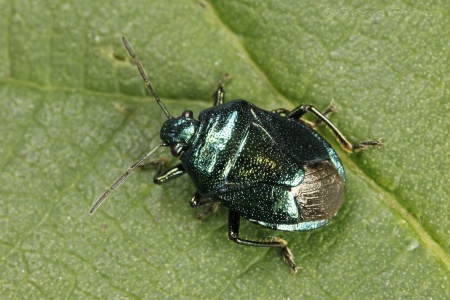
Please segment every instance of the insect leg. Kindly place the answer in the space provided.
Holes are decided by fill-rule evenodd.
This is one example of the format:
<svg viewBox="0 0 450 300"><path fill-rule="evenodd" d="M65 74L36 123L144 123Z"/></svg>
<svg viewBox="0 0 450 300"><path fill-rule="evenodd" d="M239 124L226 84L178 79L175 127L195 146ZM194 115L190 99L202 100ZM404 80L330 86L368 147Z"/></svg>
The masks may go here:
<svg viewBox="0 0 450 300"><path fill-rule="evenodd" d="M188 203L192 206L190 207L196 208L205 205L206 208L202 212L197 215L197 219L200 221L204 220L207 216L216 212L218 208L219 204L219 203L214 201L213 198L209 197L202 197L197 191L191 198Z"/></svg>
<svg viewBox="0 0 450 300"><path fill-rule="evenodd" d="M154 183L160 185L168 181L178 177L184 174L185 172L184 168L181 163L176 165L173 167L166 170L162 170L167 163L167 161L162 159L157 159L159 160L155 160L141 164L138 166L142 169L147 169L156 167L157 169L156 173L153 179Z"/></svg>
<svg viewBox="0 0 450 300"><path fill-rule="evenodd" d="M333 103L329 103L331 104L326 108L326 110L322 112L322 115L328 118L331 113L336 112L336 108ZM317 118L314 124L314 127L316 127L322 124L323 122L321 118Z"/></svg>
<svg viewBox="0 0 450 300"><path fill-rule="evenodd" d="M228 233L229 239L236 243L241 245L261 247L273 247L282 248L283 254L284 259L286 259L295 275L299 269L295 264L293 255L290 249L286 245L288 244L285 240L278 238L272 238L269 240L258 241L252 240L243 239L239 237L240 219L240 215L235 212L230 210L229 213L228 229Z"/></svg>
<svg viewBox="0 0 450 300"><path fill-rule="evenodd" d="M200 221L204 220L205 219L210 215L215 213L218 209L219 205L219 202L212 202L208 203L205 203L205 208L202 212L197 215L197 219Z"/></svg>
<svg viewBox="0 0 450 300"><path fill-rule="evenodd" d="M288 110L283 108L279 108L279 109L272 110L272 112L281 116L286 116L291 112Z"/></svg>
<svg viewBox="0 0 450 300"><path fill-rule="evenodd" d="M300 105L289 113L288 116L289 117L297 119L304 115L305 113L310 112L317 116L320 121L316 121L316 124L322 122L332 131L337 138L343 149L347 151L347 152L351 152L365 149L370 146L381 146L381 141L377 140L364 141L359 143L353 144L346 139L345 137L329 119L323 114L318 111L314 106L308 105Z"/></svg>
<svg viewBox="0 0 450 300"><path fill-rule="evenodd" d="M292 112L288 110L283 108L279 108L279 109L272 110L272 112L277 114L281 116L287 116ZM321 119L319 118L314 122L302 119L302 121L306 123L311 127L315 128L319 125L323 123ZM336 111L336 109L332 102L325 111L321 113L326 117L327 117L332 113Z"/></svg>
<svg viewBox="0 0 450 300"><path fill-rule="evenodd" d="M162 170L163 166L160 167L154 177L154 183L161 185L162 184L168 181L176 178L184 174L185 174L185 170L181 163L171 168L166 170Z"/></svg>
<svg viewBox="0 0 450 300"><path fill-rule="evenodd" d="M225 95L224 84L229 78L230 80L230 75L226 73L220 81L218 87L214 93L213 96L214 102L213 106L217 106L223 104L225 100Z"/></svg>
<svg viewBox="0 0 450 300"><path fill-rule="evenodd" d="M224 102L225 97L225 93L224 89L222 85L219 85L217 89L213 94L214 102L213 106L217 106L223 104Z"/></svg>

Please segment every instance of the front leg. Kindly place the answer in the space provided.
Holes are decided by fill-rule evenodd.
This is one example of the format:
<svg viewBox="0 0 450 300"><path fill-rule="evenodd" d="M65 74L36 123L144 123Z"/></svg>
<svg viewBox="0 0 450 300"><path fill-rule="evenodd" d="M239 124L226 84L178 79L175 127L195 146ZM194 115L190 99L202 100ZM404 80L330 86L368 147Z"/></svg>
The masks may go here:
<svg viewBox="0 0 450 300"><path fill-rule="evenodd" d="M225 82L229 80L231 78L229 74L227 73L225 73L223 77L220 81L218 87L214 93L213 96L214 102L213 106L217 106L223 104L225 100L225 93L224 86Z"/></svg>
<svg viewBox="0 0 450 300"><path fill-rule="evenodd" d="M178 164L173 167L166 170L163 170L166 164L167 164L167 160L163 159L158 159L152 161L140 164L139 167L144 170L156 167L157 170L153 179L154 183L160 185L168 181L176 178L184 174L185 174L185 170L181 163Z"/></svg>

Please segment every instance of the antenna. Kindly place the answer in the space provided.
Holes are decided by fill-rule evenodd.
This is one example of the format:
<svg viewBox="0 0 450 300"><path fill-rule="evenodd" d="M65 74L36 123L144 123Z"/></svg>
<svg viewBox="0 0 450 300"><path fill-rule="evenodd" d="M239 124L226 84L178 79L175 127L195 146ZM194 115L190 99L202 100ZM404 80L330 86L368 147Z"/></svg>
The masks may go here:
<svg viewBox="0 0 450 300"><path fill-rule="evenodd" d="M160 99L157 95L149 80L141 63L137 57L136 56L131 46L125 37L122 37L122 41L125 47L129 54L132 58L141 76L144 81L147 88L153 96L165 114L169 119L172 118L168 111Z"/></svg>
<svg viewBox="0 0 450 300"><path fill-rule="evenodd" d="M140 158L132 165L113 183L96 201L90 210L90 214L93 214L109 195L109 194L117 188L140 164L152 154L161 146L167 145L163 142L150 150L146 153Z"/></svg>

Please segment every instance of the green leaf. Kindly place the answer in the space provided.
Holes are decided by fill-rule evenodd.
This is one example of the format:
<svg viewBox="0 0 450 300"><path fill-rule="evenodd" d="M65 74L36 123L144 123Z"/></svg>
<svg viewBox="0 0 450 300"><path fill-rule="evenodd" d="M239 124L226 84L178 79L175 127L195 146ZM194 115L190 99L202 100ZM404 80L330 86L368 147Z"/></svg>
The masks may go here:
<svg viewBox="0 0 450 300"><path fill-rule="evenodd" d="M0 162L1 166L0 209L1 242L0 293L3 299L31 299L91 298L106 299L216 298L233 299L450 299L449 271L450 261L448 172L450 165L448 150L450 61L449 57L450 5L442 0L424 4L403 1L366 4L362 1L169 1L4 1L0 3ZM148 93L119 40L126 35L143 63L155 88L174 116L189 108L197 114L212 104L210 96L223 73L228 72L233 78L227 85L227 99L244 98L267 110L282 107L290 109L304 102L324 109L332 100L340 110L331 119L351 141L382 138L384 147L354 154L343 153L326 128L319 131L334 144L347 170L346 200L339 214L324 228L310 232L277 232L243 221L242 236L261 238L275 235L286 239L303 271L292 277L278 250L238 246L227 240L227 208L199 224L187 201L195 190L187 175L159 187L152 183L152 172L135 172L92 217L88 212L94 200L138 157L159 141L159 129L165 117ZM171 157L165 149L160 149L154 157Z"/></svg>

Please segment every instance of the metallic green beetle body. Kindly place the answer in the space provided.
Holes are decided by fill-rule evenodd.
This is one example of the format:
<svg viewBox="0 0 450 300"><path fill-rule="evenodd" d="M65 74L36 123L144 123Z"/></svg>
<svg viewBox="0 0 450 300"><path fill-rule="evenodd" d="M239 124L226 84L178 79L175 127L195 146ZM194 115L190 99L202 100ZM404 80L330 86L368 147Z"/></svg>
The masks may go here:
<svg viewBox="0 0 450 300"><path fill-rule="evenodd" d="M249 220L274 229L285 230L311 230L324 225L337 211L343 202L345 177L342 165L334 150L323 138L301 120L281 116L273 112L263 110L244 100L234 101L207 109L200 114L196 129L187 143L183 145L183 152L180 157L181 163L201 196L219 202ZM167 136L168 126L162 126L161 138L170 145L172 141L164 140ZM193 123L190 118L181 117L180 123ZM171 127L170 132L179 131Z"/></svg>

